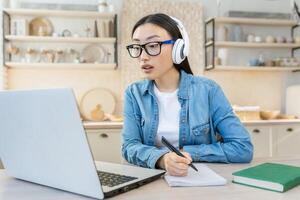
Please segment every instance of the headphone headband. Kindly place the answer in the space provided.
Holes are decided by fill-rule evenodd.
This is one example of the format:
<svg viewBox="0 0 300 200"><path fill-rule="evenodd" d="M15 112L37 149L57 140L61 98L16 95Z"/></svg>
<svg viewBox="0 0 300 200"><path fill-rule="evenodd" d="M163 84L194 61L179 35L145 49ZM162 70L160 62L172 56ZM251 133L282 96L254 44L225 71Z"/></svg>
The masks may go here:
<svg viewBox="0 0 300 200"><path fill-rule="evenodd" d="M184 27L182 22L178 19L172 16L170 16L175 22L176 23L179 30L182 36L182 38L184 41L184 47L183 52L185 56L188 56L189 52L189 38L186 30L185 27Z"/></svg>

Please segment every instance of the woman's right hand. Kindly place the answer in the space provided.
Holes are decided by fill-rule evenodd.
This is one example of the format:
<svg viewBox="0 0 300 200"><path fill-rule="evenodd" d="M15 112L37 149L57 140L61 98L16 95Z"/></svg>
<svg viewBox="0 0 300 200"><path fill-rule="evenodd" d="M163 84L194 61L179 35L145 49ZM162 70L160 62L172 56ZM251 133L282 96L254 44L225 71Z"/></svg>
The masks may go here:
<svg viewBox="0 0 300 200"><path fill-rule="evenodd" d="M185 152L182 152L182 153L185 157L178 156L177 154L173 152L170 152L162 156L159 161L159 166L167 171L169 175L176 176L186 176L188 173L189 164L192 162L192 159L189 153Z"/></svg>

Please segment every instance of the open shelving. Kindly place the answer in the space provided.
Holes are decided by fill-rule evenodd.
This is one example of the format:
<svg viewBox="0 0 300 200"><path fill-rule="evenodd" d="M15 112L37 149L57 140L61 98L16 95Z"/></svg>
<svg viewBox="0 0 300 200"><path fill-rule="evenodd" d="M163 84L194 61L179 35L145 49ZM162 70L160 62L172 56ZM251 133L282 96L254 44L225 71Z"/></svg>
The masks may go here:
<svg viewBox="0 0 300 200"><path fill-rule="evenodd" d="M265 66L256 67L248 66L216 66L214 61L216 48L249 48L287 49L291 49L291 56L293 57L296 50L300 49L300 43L267 43L263 42L259 43L249 42L223 41L216 41L215 33L216 25L221 24L247 25L256 26L282 26L286 27L291 28L291 37L293 38L294 34L294 30L299 26L296 21L291 20L263 19L242 18L226 17L217 17L215 18L211 18L205 21L205 70L213 70L211 69L220 70L228 70L232 71L234 70L251 71L255 70L268 71L291 71L293 72L300 71L298 67L272 66L273 67ZM208 32L208 27L211 23L212 27L212 38L207 38ZM211 63L208 62L208 48L212 48Z"/></svg>

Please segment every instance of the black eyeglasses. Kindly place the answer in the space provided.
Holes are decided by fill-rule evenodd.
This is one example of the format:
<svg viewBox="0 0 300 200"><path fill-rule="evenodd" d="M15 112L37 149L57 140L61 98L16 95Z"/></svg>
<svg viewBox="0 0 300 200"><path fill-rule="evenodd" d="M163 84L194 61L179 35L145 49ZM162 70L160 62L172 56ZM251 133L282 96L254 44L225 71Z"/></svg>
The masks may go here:
<svg viewBox="0 0 300 200"><path fill-rule="evenodd" d="M137 58L141 55L143 48L147 54L151 56L156 56L160 54L161 52L161 46L164 44L172 44L176 43L172 40L167 40L165 41L149 42L142 45L138 44L132 44L125 47L127 48L129 55L133 58Z"/></svg>

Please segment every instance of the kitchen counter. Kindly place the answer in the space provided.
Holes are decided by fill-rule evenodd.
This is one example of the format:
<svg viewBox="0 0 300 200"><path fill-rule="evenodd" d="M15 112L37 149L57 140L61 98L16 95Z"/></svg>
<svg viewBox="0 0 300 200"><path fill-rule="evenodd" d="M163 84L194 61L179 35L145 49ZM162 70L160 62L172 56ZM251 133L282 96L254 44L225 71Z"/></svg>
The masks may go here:
<svg viewBox="0 0 300 200"><path fill-rule="evenodd" d="M122 129L123 125L123 122L116 122L106 121L100 122L84 121L83 124L86 130L87 129ZM241 122L245 125L275 125L294 124L300 124L300 119L292 119L288 120L287 119L283 120L263 120L247 121L243 121Z"/></svg>
<svg viewBox="0 0 300 200"><path fill-rule="evenodd" d="M259 120L247 121L243 121L241 122L245 125L265 125L263 124L268 125L277 125L294 124L300 124L300 119L280 119L276 120L276 119L274 120Z"/></svg>
<svg viewBox="0 0 300 200"><path fill-rule="evenodd" d="M83 121L83 125L85 129L122 129L123 125L123 122L117 122L105 121L99 122L87 121Z"/></svg>

